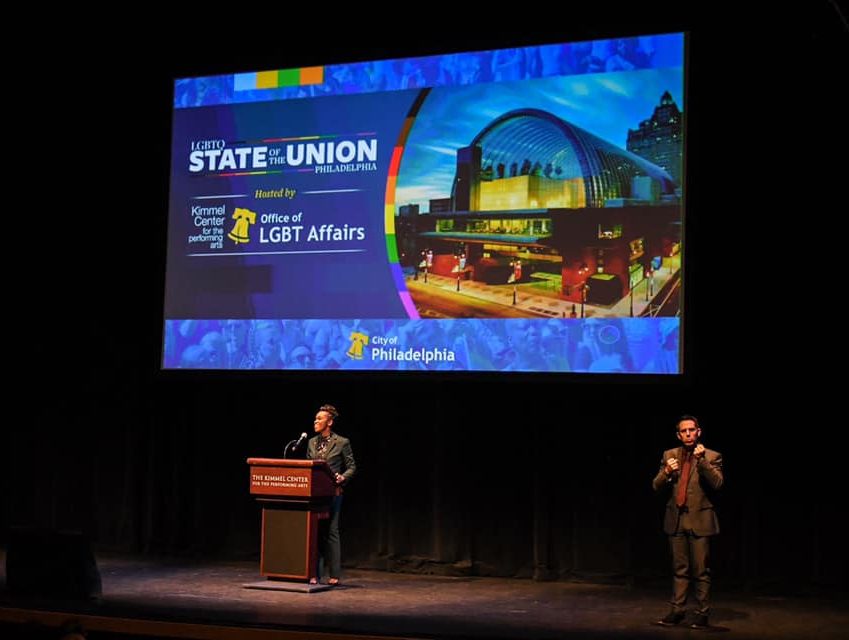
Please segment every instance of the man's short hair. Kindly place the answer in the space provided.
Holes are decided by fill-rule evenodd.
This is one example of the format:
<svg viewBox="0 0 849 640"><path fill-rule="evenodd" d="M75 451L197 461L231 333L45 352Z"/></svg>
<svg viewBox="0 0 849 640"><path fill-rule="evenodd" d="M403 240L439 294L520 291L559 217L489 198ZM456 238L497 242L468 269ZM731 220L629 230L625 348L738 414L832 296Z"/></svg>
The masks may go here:
<svg viewBox="0 0 849 640"><path fill-rule="evenodd" d="M335 420L339 417L339 413L334 406L329 404L325 404L319 408L319 412L326 412L331 415L331 419Z"/></svg>
<svg viewBox="0 0 849 640"><path fill-rule="evenodd" d="M676 422L676 433L679 431L680 423L684 421L693 421L697 429L700 429L699 423L697 418L691 415L685 415L680 416Z"/></svg>

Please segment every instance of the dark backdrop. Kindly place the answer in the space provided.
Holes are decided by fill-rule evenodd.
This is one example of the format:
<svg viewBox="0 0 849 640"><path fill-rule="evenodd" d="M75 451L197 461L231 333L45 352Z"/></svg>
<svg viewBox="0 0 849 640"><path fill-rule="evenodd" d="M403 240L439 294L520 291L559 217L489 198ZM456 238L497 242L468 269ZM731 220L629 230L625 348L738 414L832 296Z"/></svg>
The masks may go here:
<svg viewBox="0 0 849 640"><path fill-rule="evenodd" d="M837 93L845 73L847 31L833 3L815 1L782 14L741 15L731 2L697 15L671 6L528 9L518 18L467 6L464 19L438 11L392 30L356 13L327 25L314 16L252 16L243 24L173 24L145 15L107 31L64 25L39 33L10 65L19 65L17 116L8 120L14 170L7 182L7 254L17 257L7 273L7 349L19 366L12 370L0 462L0 543L12 524L82 529L100 550L246 559L259 554L259 511L247 492L247 456L278 456L285 441L308 429L319 404L333 402L344 414L337 430L352 439L361 472L345 498L343 542L347 565L398 570L553 578L639 579L667 573L666 546L660 530L662 503L649 488L663 449L674 444L675 417L685 412L700 416L706 445L724 452L727 484L719 510L723 530L714 551L717 577L751 587L847 588L847 553L837 523L842 508L840 428L817 372L837 358L839 324L827 321L839 300L819 298L813 282L840 235L836 204L846 207L838 164L826 160L846 126ZM561 376L442 376L159 372L167 194L171 78L184 76L669 31L688 30L692 33L688 118L687 250L685 342L688 374L676 379ZM57 63L46 71L40 61L46 52Z"/></svg>

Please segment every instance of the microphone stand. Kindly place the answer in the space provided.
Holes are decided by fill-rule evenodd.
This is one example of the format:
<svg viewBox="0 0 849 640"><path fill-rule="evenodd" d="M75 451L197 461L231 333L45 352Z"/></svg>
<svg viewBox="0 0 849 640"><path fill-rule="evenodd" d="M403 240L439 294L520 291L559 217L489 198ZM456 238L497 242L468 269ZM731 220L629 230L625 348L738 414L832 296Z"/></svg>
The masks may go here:
<svg viewBox="0 0 849 640"><path fill-rule="evenodd" d="M297 438L289 441L285 446L283 452L283 459L287 459L287 450L288 452L290 445L291 447L293 443L297 442Z"/></svg>

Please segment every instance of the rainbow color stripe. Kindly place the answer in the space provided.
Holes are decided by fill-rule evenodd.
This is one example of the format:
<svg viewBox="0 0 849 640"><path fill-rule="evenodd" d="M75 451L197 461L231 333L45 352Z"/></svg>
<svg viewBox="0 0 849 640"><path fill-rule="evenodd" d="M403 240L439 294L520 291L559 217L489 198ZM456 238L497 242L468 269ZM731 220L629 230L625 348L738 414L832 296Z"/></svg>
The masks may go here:
<svg viewBox="0 0 849 640"><path fill-rule="evenodd" d="M386 243L388 262L402 303L410 319L420 319L418 311L406 286L403 272L398 253L395 231L396 193L397 178L405 146L416 117L431 89L422 89L408 112L393 151L388 173L385 196L385 223Z"/></svg>
<svg viewBox="0 0 849 640"><path fill-rule="evenodd" d="M252 91L262 89L273 89L285 87L294 87L324 84L325 68L321 66L291 69L275 70L238 74L234 74L234 88L235 92L244 91Z"/></svg>

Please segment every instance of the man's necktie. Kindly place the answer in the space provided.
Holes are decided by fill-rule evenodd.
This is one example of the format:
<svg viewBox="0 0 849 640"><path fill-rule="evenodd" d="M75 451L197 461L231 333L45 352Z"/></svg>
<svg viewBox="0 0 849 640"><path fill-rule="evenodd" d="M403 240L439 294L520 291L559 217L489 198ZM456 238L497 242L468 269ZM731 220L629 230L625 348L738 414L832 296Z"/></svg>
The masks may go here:
<svg viewBox="0 0 849 640"><path fill-rule="evenodd" d="M690 452L685 452L684 459L677 487L676 503L679 508L683 507L686 503L687 491L690 477L692 456Z"/></svg>

